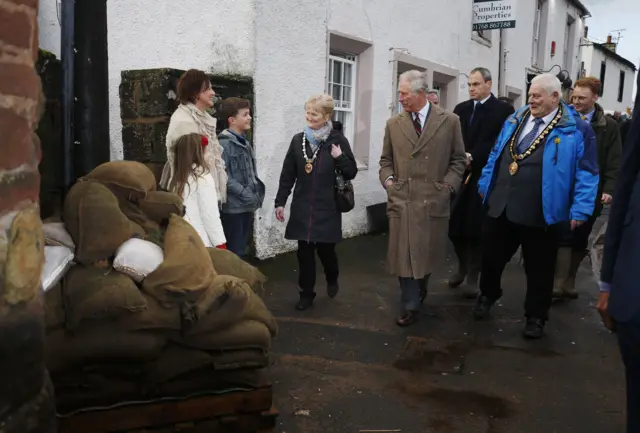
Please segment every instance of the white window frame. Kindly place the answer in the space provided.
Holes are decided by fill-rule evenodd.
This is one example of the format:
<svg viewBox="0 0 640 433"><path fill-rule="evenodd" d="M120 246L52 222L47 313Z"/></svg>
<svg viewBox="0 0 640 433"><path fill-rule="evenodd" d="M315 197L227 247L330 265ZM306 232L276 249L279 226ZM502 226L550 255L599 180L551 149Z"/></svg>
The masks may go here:
<svg viewBox="0 0 640 433"><path fill-rule="evenodd" d="M334 111L334 118L336 112L340 112L345 113L345 121L343 124L343 131L345 136L353 148L354 145L355 129L355 109L357 89L356 90L357 80L357 62L358 56L353 54L333 52L329 55L327 81L327 93L333 96L333 85L337 84L341 86L340 100L335 100ZM333 83L333 66L336 62L343 64L348 64L352 66L351 81L348 85L351 89L351 94L350 107L342 107L342 93L344 89L345 73L345 67L342 68L342 75L341 79L342 83Z"/></svg>

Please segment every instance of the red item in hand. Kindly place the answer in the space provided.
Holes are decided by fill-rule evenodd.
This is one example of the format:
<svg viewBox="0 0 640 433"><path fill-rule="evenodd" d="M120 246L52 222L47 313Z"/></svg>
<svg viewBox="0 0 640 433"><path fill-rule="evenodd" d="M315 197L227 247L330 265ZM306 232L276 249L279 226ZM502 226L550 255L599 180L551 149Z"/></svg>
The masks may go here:
<svg viewBox="0 0 640 433"><path fill-rule="evenodd" d="M216 248L221 249L227 250L225 249L227 249L226 244L227 243L216 246Z"/></svg>
<svg viewBox="0 0 640 433"><path fill-rule="evenodd" d="M203 148L209 145L209 141L207 137L203 135L201 138L201 144Z"/></svg>

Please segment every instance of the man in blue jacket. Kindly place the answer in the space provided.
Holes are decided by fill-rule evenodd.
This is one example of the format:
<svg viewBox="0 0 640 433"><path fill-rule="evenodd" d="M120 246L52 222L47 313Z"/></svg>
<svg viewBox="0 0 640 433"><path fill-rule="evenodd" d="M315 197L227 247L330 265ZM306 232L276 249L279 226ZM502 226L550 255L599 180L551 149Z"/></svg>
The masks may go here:
<svg viewBox="0 0 640 433"><path fill-rule="evenodd" d="M609 328L616 329L623 361L626 369L627 395L627 433L640 433L640 91L636 94L633 120L623 146L621 168L614 191L605 241L603 261L601 271L600 294L597 307ZM638 75L638 86L640 89L640 75Z"/></svg>
<svg viewBox="0 0 640 433"><path fill-rule="evenodd" d="M524 257L527 288L525 311L527 322L523 334L525 338L542 338L552 299L556 255L558 246L558 223L570 221L572 230L587 221L593 212L599 180L595 137L592 128L561 101L561 83L553 74L542 74L532 80L529 93L529 104L507 119L485 166L478 184L479 192L487 209L487 216L483 230L483 252L480 285L481 294L473 311L477 321L486 318L495 302L502 296L501 279L504 268L521 245Z"/></svg>

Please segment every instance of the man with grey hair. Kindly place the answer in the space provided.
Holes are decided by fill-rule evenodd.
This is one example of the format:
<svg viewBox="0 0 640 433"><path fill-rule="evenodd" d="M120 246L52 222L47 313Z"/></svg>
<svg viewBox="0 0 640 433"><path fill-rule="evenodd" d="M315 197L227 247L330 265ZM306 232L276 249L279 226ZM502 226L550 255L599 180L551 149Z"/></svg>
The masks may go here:
<svg viewBox="0 0 640 433"><path fill-rule="evenodd" d="M460 187L466 159L458 116L447 112L427 100L428 88L426 74L413 69L401 75L399 82L399 99L405 111L387 121L380 163L380 181L388 193L387 213L389 220L388 264L391 272L399 277L401 291L402 311L396 322L399 326L408 326L417 321L421 303L425 300L428 280L431 273L440 266L446 256L448 227L451 197Z"/></svg>
<svg viewBox="0 0 640 433"><path fill-rule="evenodd" d="M492 78L489 70L479 66L470 72L468 78L468 86L470 99L457 105L454 110L460 120L467 158L467 165L464 177L465 181L462 190L453 207L449 229L449 237L453 244L458 261L458 270L449 280L449 286L453 288L460 286L465 282L463 296L469 298L476 298L478 294L478 283L481 259L481 237L484 214L482 202L477 193L477 184L492 149L505 121L514 111L513 107L497 99L492 93Z"/></svg>
<svg viewBox="0 0 640 433"><path fill-rule="evenodd" d="M525 305L526 325L523 332L524 338L542 338L551 304L556 256L558 247L558 230L560 223L569 222L572 230L587 221L593 212L599 181L595 135L591 127L561 100L561 83L553 74L543 74L533 78L529 92L529 103L507 119L485 166L478 184L479 192L487 209L487 216L483 232L483 250L480 283L481 294L474 310L475 317L479 320L486 318L495 302L502 296L501 279L504 268L521 245L523 253L527 283L527 291Z"/></svg>

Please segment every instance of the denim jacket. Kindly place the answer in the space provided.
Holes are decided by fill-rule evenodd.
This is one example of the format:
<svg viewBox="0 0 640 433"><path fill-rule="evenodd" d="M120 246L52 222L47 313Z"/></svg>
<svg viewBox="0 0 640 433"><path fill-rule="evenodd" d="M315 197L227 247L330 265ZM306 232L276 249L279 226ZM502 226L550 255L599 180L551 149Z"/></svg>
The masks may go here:
<svg viewBox="0 0 640 433"><path fill-rule="evenodd" d="M227 189L227 201L222 206L222 212L234 214L239 213L254 212L262 206L265 195L265 187L263 183L258 177L253 146L247 141L229 130L225 130L217 137L224 150L222 156L224 160L228 176Z"/></svg>

